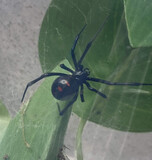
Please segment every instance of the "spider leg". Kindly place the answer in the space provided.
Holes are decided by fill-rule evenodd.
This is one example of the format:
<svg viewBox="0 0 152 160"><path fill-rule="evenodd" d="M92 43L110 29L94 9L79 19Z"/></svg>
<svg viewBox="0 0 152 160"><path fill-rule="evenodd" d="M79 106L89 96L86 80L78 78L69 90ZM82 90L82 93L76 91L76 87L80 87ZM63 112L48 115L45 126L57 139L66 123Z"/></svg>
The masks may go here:
<svg viewBox="0 0 152 160"><path fill-rule="evenodd" d="M102 30L109 17L110 16L107 16L104 21L101 25L98 30L93 37L90 42L87 43L89 44L87 44L85 49L83 53L78 62L78 67L82 62L82 61L87 53L93 42L96 38L98 35Z"/></svg>
<svg viewBox="0 0 152 160"><path fill-rule="evenodd" d="M61 110L59 104L57 102L57 106L59 111L59 115L62 116L67 110L71 105L72 107L72 104L76 101L78 96L78 92L77 92L70 102L69 102L63 110Z"/></svg>
<svg viewBox="0 0 152 160"><path fill-rule="evenodd" d="M71 50L71 54L74 65L77 70L77 67L78 69L77 64L74 51L75 51L75 48L77 44L77 42L79 38L81 33L82 33L86 26L86 23L84 26L78 34L75 39L73 46Z"/></svg>
<svg viewBox="0 0 152 160"><path fill-rule="evenodd" d="M85 102L84 101L83 88L83 84L81 84L80 93L81 102Z"/></svg>
<svg viewBox="0 0 152 160"><path fill-rule="evenodd" d="M98 94L104 98L107 98L107 96L101 92L97 90L94 88L92 88L88 82L84 82L84 83L87 87L88 89Z"/></svg>
<svg viewBox="0 0 152 160"><path fill-rule="evenodd" d="M75 72L63 64L60 64L60 66L61 68L70 72L73 74Z"/></svg>
<svg viewBox="0 0 152 160"><path fill-rule="evenodd" d="M45 73L43 74L39 77L32 81L27 84L22 97L21 102L23 102L24 98L28 88L37 82L44 78L52 76L63 76L68 74L59 73L53 72L55 73Z"/></svg>
<svg viewBox="0 0 152 160"><path fill-rule="evenodd" d="M88 77L87 80L90 81L103 83L109 85L123 85L134 86L147 85L152 85L152 83L141 83L133 82L127 83L113 82L108 81L96 78L94 78Z"/></svg>

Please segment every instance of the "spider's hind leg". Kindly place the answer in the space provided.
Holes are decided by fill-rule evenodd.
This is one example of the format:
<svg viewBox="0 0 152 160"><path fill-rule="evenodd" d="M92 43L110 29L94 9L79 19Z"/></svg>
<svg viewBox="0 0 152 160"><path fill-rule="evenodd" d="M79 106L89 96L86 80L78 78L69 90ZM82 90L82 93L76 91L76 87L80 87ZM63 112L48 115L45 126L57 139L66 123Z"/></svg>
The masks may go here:
<svg viewBox="0 0 152 160"><path fill-rule="evenodd" d="M53 72L51 73L45 73L43 74L39 77L35 79L27 84L22 97L21 102L23 102L24 98L28 88L39 81L47 77L56 76L63 76L68 74L60 73Z"/></svg>
<svg viewBox="0 0 152 160"><path fill-rule="evenodd" d="M81 102L85 102L84 101L83 88L83 84L81 84L80 93Z"/></svg>
<svg viewBox="0 0 152 160"><path fill-rule="evenodd" d="M59 104L57 102L58 112L59 110L59 115L62 116L67 110L71 105L72 107L72 104L76 101L78 96L78 91L76 94L72 99L66 106L67 107L63 107L65 108L61 110Z"/></svg>

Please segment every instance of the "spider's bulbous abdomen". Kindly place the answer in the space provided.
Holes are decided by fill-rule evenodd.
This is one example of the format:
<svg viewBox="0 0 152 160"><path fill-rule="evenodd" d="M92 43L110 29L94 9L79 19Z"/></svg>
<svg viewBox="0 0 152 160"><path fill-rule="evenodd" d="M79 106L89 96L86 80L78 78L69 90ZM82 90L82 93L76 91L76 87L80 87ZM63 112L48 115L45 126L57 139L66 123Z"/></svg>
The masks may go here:
<svg viewBox="0 0 152 160"><path fill-rule="evenodd" d="M78 90L79 86L78 81L71 76L67 75L69 76L63 76L59 77L53 82L52 87L52 93L55 98L59 100L68 100L72 98L76 93Z"/></svg>

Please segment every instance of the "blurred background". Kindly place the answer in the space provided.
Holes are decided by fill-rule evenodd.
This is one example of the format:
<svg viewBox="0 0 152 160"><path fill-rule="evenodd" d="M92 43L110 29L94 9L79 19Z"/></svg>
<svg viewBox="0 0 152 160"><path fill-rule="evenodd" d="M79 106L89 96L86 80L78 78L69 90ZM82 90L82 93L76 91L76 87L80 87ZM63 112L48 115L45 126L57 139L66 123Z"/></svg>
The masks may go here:
<svg viewBox="0 0 152 160"><path fill-rule="evenodd" d="M15 116L19 109L21 105L20 101L24 90L27 83L42 74L42 72L38 57L38 40L40 28L43 18L48 7L50 3L50 0L44 0L46 1L38 0L0 0L0 100L5 104L9 111L12 116ZM151 160L152 154L152 133L134 133L122 132L114 130L99 126L93 123L88 122L84 129L83 136L83 144L84 160ZM65 145L70 149L66 149L66 151L70 160L74 160L75 154L74 148L75 146L75 139L77 128L79 123L79 119L76 115L72 114L68 128L65 140ZM28 91L31 96L34 90L33 87Z"/></svg>

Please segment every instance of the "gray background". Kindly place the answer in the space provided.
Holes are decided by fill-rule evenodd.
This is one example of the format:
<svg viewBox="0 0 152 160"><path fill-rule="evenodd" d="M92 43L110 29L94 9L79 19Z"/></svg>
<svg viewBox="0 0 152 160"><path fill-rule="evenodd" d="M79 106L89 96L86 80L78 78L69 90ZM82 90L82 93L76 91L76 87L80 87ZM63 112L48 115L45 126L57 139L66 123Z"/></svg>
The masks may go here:
<svg viewBox="0 0 152 160"><path fill-rule="evenodd" d="M9 110L12 116L16 114L20 107L20 99L26 84L30 81L37 77L42 73L38 58L38 39L40 27L43 18L50 2L50 0L44 0L46 1L38 0L0 0L0 98ZM152 133L130 133L117 131L99 126L95 124L88 122L84 129L83 138L83 142L84 160L152 160ZM70 160L74 160L74 153L75 136L79 121L78 117L76 115L72 114L68 128L67 134L65 140L65 145L71 150L67 150ZM29 90L29 95L32 95L33 88Z"/></svg>

